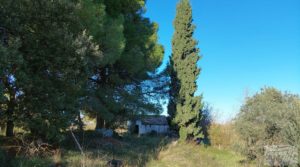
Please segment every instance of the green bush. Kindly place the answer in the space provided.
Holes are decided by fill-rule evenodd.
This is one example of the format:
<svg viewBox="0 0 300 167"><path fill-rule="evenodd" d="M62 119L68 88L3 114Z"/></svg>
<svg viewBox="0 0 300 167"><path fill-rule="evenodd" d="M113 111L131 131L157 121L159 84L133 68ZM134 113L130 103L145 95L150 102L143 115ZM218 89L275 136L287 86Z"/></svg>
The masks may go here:
<svg viewBox="0 0 300 167"><path fill-rule="evenodd" d="M0 164L5 166L6 164L7 166L6 162L7 164L7 159L6 155L4 151L0 149Z"/></svg>
<svg viewBox="0 0 300 167"><path fill-rule="evenodd" d="M11 166L14 167L45 167L49 166L53 164L51 161L52 160L35 157L32 157L28 159L26 158L25 158L20 157L15 159L11 162Z"/></svg>
<svg viewBox="0 0 300 167"><path fill-rule="evenodd" d="M264 153L264 146L269 145L289 145L298 147L298 150L300 150L300 104L300 100L299 96L288 93L283 93L273 88L266 88L263 89L252 97L247 98L245 104L241 108L240 112L237 117L235 121L235 127L241 138L244 141L245 145L244 149L240 151L247 155L249 159L255 159L262 160Z"/></svg>

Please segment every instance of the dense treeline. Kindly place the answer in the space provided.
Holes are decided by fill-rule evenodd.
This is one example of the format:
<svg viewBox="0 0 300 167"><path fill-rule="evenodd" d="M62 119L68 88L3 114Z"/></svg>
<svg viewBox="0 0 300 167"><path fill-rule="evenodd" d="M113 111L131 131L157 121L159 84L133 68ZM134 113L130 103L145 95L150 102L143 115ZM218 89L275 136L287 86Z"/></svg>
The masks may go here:
<svg viewBox="0 0 300 167"><path fill-rule="evenodd" d="M158 25L144 16L146 0L22 0L14 1L0 0L0 130L5 129L5 140L14 143L23 142L21 147L29 147L39 142L46 142L46 146L53 149L59 144L68 142L69 136L65 132L75 127L79 132L72 133L72 137L79 134L84 128L83 115L96 120L96 129L116 129L123 126L130 119L147 115L162 114L162 105L168 102L168 111L171 130L167 135L171 137L179 137L180 141L192 140L216 147L236 150L244 154L250 160L254 160L260 165L264 160L265 146L274 145L287 145L296 148L300 160L300 99L298 95L279 91L273 88L265 88L251 97L247 97L236 119L226 124L220 124L213 122L210 105L203 102L202 95L196 96L197 85L196 81L201 71L197 64L201 57L197 40L193 37L196 25L193 25L192 8L189 0L180 0L177 6L177 12L173 23L175 30L172 41L172 53L168 67L158 74L156 70L161 63L164 53L164 47L159 44L157 35ZM124 141L130 150L123 149L122 153L129 152L128 157L142 154L148 159L146 152L157 154L160 149L160 137L152 136L137 138L133 135L128 135ZM121 147L118 137L107 139L101 134L86 131L87 138L96 139L96 146L107 144L113 148L114 143ZM26 133L19 138L14 138L16 127ZM0 151L0 161L6 161L6 155ZM165 146L171 139L162 142ZM145 145L150 147L144 151ZM141 160L133 156L136 161ZM76 143L80 146L75 136ZM29 145L26 140L31 140Z"/></svg>
<svg viewBox="0 0 300 167"><path fill-rule="evenodd" d="M188 0L183 0L178 4L176 17L174 23L175 32L173 40L173 55L169 68L159 74L154 71L161 63L164 52L163 46L157 43L157 35L158 25L143 16L145 9L145 0L75 0L43 1L21 0L14 3L6 1L1 1L0 12L1 42L0 51L2 56L0 60L1 72L0 80L1 92L1 123L6 125L6 136L13 136L13 130L15 126L21 127L35 136L54 141L61 139L61 134L72 124L83 130L82 114L96 119L96 128L116 128L135 115L158 114L162 111L161 103L165 99L170 98L169 112L171 121L182 140L193 139L202 137L201 127L202 107L201 97L194 96L196 89L196 80L200 71L196 64L200 57L198 53L197 42L192 36L195 28L192 24L192 10Z"/></svg>
<svg viewBox="0 0 300 167"><path fill-rule="evenodd" d="M16 2L1 0L0 5L0 35L1 39L0 56L1 118L1 124L6 124L6 136L13 136L14 126L21 127L35 135L48 139L56 140L60 138L59 134L68 128L71 124L82 125L80 116L83 112L97 119L97 127L114 127L116 122L135 114L155 113L159 112L160 107L159 103L155 103L155 96L159 96L163 82L162 76L150 75L149 72L153 71L160 65L164 51L162 46L157 43L157 33L158 26L143 16L145 9L145 0L101 0L97 1L87 0L68 0L48 1L20 0ZM154 85L153 82L160 83Z"/></svg>

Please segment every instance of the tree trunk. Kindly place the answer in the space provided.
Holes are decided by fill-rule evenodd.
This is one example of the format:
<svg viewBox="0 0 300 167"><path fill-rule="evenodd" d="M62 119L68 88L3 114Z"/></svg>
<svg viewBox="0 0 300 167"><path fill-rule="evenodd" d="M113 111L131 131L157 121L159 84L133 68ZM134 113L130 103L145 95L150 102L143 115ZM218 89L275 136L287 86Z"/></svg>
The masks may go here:
<svg viewBox="0 0 300 167"><path fill-rule="evenodd" d="M79 129L81 131L85 130L83 128L84 124L81 118L80 113L81 112L78 112L78 116L76 117L78 117Z"/></svg>
<svg viewBox="0 0 300 167"><path fill-rule="evenodd" d="M105 120L103 119L99 116L97 116L96 121L96 129L100 129L105 128Z"/></svg>
<svg viewBox="0 0 300 167"><path fill-rule="evenodd" d="M14 135L14 125L13 120L9 119L6 124L6 136L9 137L15 136Z"/></svg>
<svg viewBox="0 0 300 167"><path fill-rule="evenodd" d="M8 105L7 114L6 130L6 135L7 137L11 137L14 136L14 124L13 120L14 104L14 96L11 96L10 99L10 101Z"/></svg>

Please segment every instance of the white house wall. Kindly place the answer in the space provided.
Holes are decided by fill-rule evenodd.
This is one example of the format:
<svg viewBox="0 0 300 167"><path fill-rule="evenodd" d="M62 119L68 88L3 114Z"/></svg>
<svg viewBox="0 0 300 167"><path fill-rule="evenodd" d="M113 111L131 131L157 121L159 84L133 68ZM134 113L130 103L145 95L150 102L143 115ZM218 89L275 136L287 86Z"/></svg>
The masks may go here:
<svg viewBox="0 0 300 167"><path fill-rule="evenodd" d="M158 133L164 133L168 132L169 127L167 126L169 125L145 125L140 122L142 121L138 121L137 120L136 125L138 125L139 129L139 134L144 134L149 133L153 131L157 132Z"/></svg>

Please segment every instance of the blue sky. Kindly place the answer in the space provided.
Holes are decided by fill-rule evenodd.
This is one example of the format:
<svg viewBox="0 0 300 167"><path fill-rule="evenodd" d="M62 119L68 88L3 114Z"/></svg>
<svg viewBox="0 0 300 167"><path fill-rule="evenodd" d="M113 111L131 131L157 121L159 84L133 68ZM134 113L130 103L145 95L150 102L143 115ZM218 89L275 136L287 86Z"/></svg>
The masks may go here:
<svg viewBox="0 0 300 167"><path fill-rule="evenodd" d="M300 94L300 0L191 0L194 22L197 28L194 36L199 42L202 58L198 63L202 70L197 82L198 87L197 94L203 94L204 100L212 105L217 120L221 122L229 120L235 116L243 102L245 95L251 95L258 91L265 86L272 86L283 91ZM176 8L177 0L148 0L146 16L159 24L159 42L165 46L165 52L164 64L168 61L168 57L171 53L171 41L174 30L172 23L176 13Z"/></svg>

